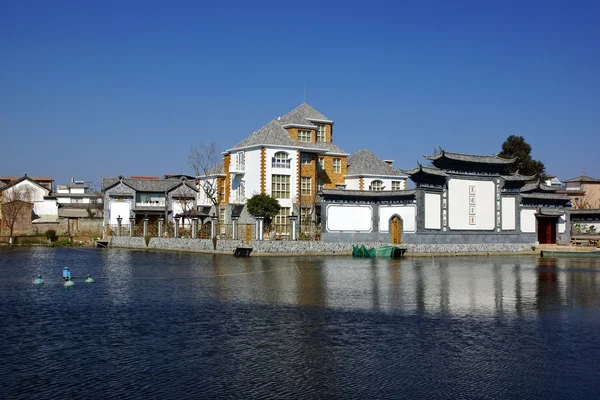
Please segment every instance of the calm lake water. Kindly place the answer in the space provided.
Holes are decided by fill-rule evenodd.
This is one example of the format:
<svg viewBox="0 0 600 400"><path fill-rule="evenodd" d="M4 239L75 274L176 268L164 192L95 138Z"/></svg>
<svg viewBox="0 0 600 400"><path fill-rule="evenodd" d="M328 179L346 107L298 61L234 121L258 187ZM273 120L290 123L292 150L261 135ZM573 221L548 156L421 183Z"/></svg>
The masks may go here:
<svg viewBox="0 0 600 400"><path fill-rule="evenodd" d="M600 391L600 259L591 258L539 258L527 256L382 259L353 259L349 257L254 257L239 259L229 256L102 249L35 248L10 250L0 247L0 399L174 399L233 398L373 399L378 398L578 399L598 398ZM97 283L86 285L80 277L73 288L63 288L60 276L63 266L69 266L74 276L92 275ZM39 272L46 280L46 285L36 286L31 283Z"/></svg>

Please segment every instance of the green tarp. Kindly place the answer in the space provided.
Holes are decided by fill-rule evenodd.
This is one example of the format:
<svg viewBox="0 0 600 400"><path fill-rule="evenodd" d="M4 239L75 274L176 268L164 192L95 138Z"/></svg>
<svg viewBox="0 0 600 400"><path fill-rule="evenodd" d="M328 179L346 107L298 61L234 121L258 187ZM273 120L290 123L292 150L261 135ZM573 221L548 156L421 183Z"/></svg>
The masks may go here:
<svg viewBox="0 0 600 400"><path fill-rule="evenodd" d="M356 257L366 257L370 258L375 257L391 257L395 255L396 250L400 250L395 246L382 246L378 248L367 248L363 245L353 245L352 255Z"/></svg>

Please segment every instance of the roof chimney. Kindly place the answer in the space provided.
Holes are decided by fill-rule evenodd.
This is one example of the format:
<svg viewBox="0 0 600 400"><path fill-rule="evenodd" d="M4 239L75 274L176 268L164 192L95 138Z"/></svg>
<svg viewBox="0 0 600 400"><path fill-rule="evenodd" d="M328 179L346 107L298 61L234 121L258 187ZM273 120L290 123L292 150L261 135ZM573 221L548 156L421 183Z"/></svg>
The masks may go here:
<svg viewBox="0 0 600 400"><path fill-rule="evenodd" d="M385 163L392 167L393 167L393 162L395 161L391 160L384 160Z"/></svg>

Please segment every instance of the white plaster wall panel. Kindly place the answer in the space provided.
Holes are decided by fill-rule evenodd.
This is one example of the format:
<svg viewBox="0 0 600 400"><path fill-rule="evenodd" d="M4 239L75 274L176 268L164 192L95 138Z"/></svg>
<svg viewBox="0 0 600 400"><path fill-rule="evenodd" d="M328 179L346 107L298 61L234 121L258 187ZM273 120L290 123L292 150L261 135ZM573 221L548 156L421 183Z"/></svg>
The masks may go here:
<svg viewBox="0 0 600 400"><path fill-rule="evenodd" d="M502 198L501 204L502 214L502 218L501 222L502 230L516 230L516 199L513 197L509 197L507 198Z"/></svg>
<svg viewBox="0 0 600 400"><path fill-rule="evenodd" d="M40 215L45 215L58 216L58 206L56 200L52 199L47 199L40 203L41 205L41 214L37 214Z"/></svg>
<svg viewBox="0 0 600 400"><path fill-rule="evenodd" d="M448 180L448 224L451 230L493 230L495 226L496 203L495 196L495 183L491 181L478 181L455 179Z"/></svg>
<svg viewBox="0 0 600 400"><path fill-rule="evenodd" d="M394 214L398 214L403 220L402 229L403 232L416 232L416 205L408 205L406 206L380 206L379 211L379 231L384 232L388 232L389 230L390 219Z"/></svg>
<svg viewBox="0 0 600 400"><path fill-rule="evenodd" d="M360 179L357 177L353 177L351 178L347 178L345 179L346 189L349 190L360 190Z"/></svg>
<svg viewBox="0 0 600 400"><path fill-rule="evenodd" d="M425 193L425 229L441 229L441 195L439 194Z"/></svg>
<svg viewBox="0 0 600 400"><path fill-rule="evenodd" d="M85 193L85 189L83 188L71 188L70 191L71 193L78 194L83 194Z"/></svg>
<svg viewBox="0 0 600 400"><path fill-rule="evenodd" d="M372 231L372 222L373 210L371 206L355 206L327 205L327 231L344 231L367 232Z"/></svg>
<svg viewBox="0 0 600 400"><path fill-rule="evenodd" d="M256 194L260 194L261 164L261 152L260 148L251 150L245 152L245 172L244 176L246 191L246 197L249 198Z"/></svg>
<svg viewBox="0 0 600 400"><path fill-rule="evenodd" d="M535 209L525 209L521 211L520 222L520 227L522 232L527 233L536 233L536 219L535 215L536 211Z"/></svg>
<svg viewBox="0 0 600 400"><path fill-rule="evenodd" d="M558 220L558 233L562 233L561 234L566 232L566 214L564 214L560 216Z"/></svg>
<svg viewBox="0 0 600 400"><path fill-rule="evenodd" d="M110 203L110 225L117 225L117 218L120 216L123 220L122 224L127 224L129 220L131 207L131 203L128 201L120 201L112 200Z"/></svg>

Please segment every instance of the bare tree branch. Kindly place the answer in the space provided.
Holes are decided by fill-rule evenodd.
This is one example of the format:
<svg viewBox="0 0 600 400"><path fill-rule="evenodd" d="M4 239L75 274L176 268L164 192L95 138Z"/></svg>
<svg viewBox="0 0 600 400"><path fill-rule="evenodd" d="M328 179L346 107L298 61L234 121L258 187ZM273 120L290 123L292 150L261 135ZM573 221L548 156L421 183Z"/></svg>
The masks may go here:
<svg viewBox="0 0 600 400"><path fill-rule="evenodd" d="M23 211L28 209L28 205L31 205L32 197L32 193L29 188L20 186L13 186L2 191L1 207L3 224L9 228L10 243L12 243L14 227L16 222Z"/></svg>

